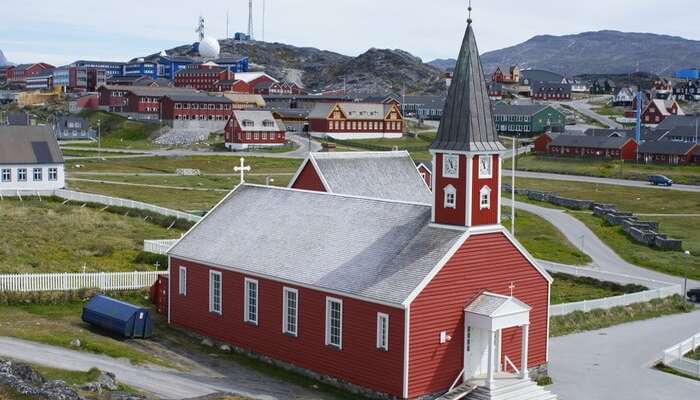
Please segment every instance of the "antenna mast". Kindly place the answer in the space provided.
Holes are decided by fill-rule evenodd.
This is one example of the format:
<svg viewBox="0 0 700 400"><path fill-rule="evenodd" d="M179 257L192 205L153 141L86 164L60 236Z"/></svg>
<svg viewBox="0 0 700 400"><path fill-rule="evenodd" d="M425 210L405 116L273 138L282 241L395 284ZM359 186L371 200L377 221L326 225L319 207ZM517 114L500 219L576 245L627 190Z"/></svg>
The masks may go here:
<svg viewBox="0 0 700 400"><path fill-rule="evenodd" d="M265 39L265 22L266 4L266 0L263 0L262 9L262 40L264 43Z"/></svg>
<svg viewBox="0 0 700 400"><path fill-rule="evenodd" d="M248 31L248 35L252 40L253 38L253 0L249 0L249 12Z"/></svg>
<svg viewBox="0 0 700 400"><path fill-rule="evenodd" d="M229 36L229 10L227 10L226 15L226 37L228 40Z"/></svg>
<svg viewBox="0 0 700 400"><path fill-rule="evenodd" d="M205 22L204 17L200 16L198 21L198 25L195 30L196 34L197 32L199 37L200 42L204 39L205 33L204 35L205 29Z"/></svg>

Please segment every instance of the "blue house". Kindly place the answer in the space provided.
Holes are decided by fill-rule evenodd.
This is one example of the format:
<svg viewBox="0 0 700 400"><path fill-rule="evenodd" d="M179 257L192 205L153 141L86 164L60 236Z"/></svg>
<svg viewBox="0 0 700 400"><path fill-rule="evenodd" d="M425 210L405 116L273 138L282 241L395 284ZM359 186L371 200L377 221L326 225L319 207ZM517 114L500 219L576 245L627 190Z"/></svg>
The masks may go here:
<svg viewBox="0 0 700 400"><path fill-rule="evenodd" d="M695 80L700 79L700 69L696 68L687 68L689 69L685 69L679 70L676 74L676 78L678 79L689 80Z"/></svg>
<svg viewBox="0 0 700 400"><path fill-rule="evenodd" d="M192 58L185 56L173 56L161 55L157 61L158 65L158 77L164 78L170 80L174 79L176 73L181 70L186 68L190 65L194 63L194 61Z"/></svg>
<svg viewBox="0 0 700 400"><path fill-rule="evenodd" d="M126 64L123 69L123 76L147 76L157 80L158 77L158 64L151 62L144 61L144 59L135 59Z"/></svg>
<svg viewBox="0 0 700 400"><path fill-rule="evenodd" d="M249 61L248 57L239 58L233 57L222 57L214 61L215 63L222 67L227 69L234 73L245 72L249 72Z"/></svg>
<svg viewBox="0 0 700 400"><path fill-rule="evenodd" d="M104 69L106 78L114 76L119 76L123 74L123 68L125 63L121 62L101 61L77 60L70 65L74 67Z"/></svg>

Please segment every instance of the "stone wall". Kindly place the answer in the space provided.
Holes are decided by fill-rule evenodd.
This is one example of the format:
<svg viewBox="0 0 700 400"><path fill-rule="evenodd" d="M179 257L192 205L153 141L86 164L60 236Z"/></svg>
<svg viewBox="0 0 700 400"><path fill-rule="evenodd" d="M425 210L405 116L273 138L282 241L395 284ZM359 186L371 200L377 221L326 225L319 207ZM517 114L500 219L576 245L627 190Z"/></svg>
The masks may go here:
<svg viewBox="0 0 700 400"><path fill-rule="evenodd" d="M621 226L624 232L637 242L648 246L671 251L682 251L682 241L677 239L670 239L666 235L659 232L659 225L657 222L640 220L631 213L627 212L618 211L614 204L597 203L589 200L584 200L565 198L556 193L538 191L526 189L515 189L516 194L528 197L528 199L536 201L545 202L565 208L577 210L592 210L594 215L604 219L609 225ZM512 192L512 187L508 184L502 184L502 190L509 193Z"/></svg>

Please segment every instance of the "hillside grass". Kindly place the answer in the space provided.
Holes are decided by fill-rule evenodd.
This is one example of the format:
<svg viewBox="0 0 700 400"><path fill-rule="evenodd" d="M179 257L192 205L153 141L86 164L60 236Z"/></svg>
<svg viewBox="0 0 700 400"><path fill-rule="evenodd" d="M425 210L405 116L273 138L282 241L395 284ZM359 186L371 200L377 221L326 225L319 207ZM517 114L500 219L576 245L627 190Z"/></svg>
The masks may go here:
<svg viewBox="0 0 700 400"><path fill-rule="evenodd" d="M632 284L624 285L613 282L603 281L588 277L582 276L578 276L562 273L549 273L554 279L551 289L550 304L559 304L577 302L616 296L627 294L640 292L649 289L643 286Z"/></svg>
<svg viewBox="0 0 700 400"><path fill-rule="evenodd" d="M672 237L684 240L683 248L691 252L691 256L687 257L681 252L663 251L634 242L619 226L610 226L601 218L596 217L586 211L571 211L571 215L582 221L602 240L624 259L630 263L661 272L681 277L685 275L687 266L689 278L700 279L700 197L697 193L646 188L642 188L563 181L552 181L536 179L518 178L516 182L517 187L558 193L566 197L616 204L620 211L628 211L637 214L669 214L664 216L639 216L642 219L660 222L660 231ZM527 201L537 205L554 207L546 203Z"/></svg>
<svg viewBox="0 0 700 400"><path fill-rule="evenodd" d="M176 228L169 230L156 224L145 221L140 217L129 217L69 203L65 204L51 199L39 200L35 198L26 199L22 201L7 198L0 202L0 219L3 229L0 230L0 273L82 272L83 266L89 272L152 270L155 266L138 262L144 239L170 239L179 237L182 231Z"/></svg>
<svg viewBox="0 0 700 400"><path fill-rule="evenodd" d="M665 175L677 183L681 184L700 185L700 165L692 165L675 166L654 164L643 164L629 161L568 158L561 158L532 154L525 154L518 156L515 169L523 171L553 173L633 180L646 181L650 175ZM512 160L504 160L504 168L508 169L512 168Z"/></svg>
<svg viewBox="0 0 700 400"><path fill-rule="evenodd" d="M576 249L556 227L542 218L534 214L516 209L516 237L535 258L564 264L575 265L584 265L591 262L590 257ZM502 215L509 217L511 212L511 207L503 207ZM503 223L510 231L511 225L510 220L504 220Z"/></svg>
<svg viewBox="0 0 700 400"><path fill-rule="evenodd" d="M79 114L88 120L91 126L96 129L100 120L101 145L106 148L141 149L150 149L159 148L160 146L154 144L152 140L155 133L160 127L157 123L149 123L133 120L127 118L116 114L103 111L91 110L85 110ZM92 142L74 145L80 147L94 147L97 145Z"/></svg>
<svg viewBox="0 0 700 400"><path fill-rule="evenodd" d="M562 316L554 316L550 318L550 337L556 337L581 332L606 328L624 323L654 318L679 313L687 313L695 311L695 307L678 295L662 299L654 299L648 302L634 304L626 306L620 306L605 310L598 309L587 312L578 311Z"/></svg>

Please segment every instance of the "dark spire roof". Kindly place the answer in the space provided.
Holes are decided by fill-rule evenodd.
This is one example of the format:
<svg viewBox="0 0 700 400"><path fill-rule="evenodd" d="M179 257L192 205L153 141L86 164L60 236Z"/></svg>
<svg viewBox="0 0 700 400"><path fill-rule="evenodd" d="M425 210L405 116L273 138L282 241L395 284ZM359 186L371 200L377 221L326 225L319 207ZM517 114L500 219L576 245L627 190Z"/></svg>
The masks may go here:
<svg viewBox="0 0 700 400"><path fill-rule="evenodd" d="M505 151L505 147L499 142L495 125L492 115L492 110L476 42L470 18L452 79L437 135L430 148L437 150L470 151Z"/></svg>

